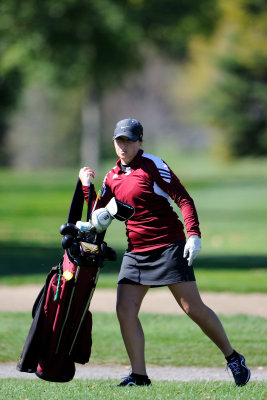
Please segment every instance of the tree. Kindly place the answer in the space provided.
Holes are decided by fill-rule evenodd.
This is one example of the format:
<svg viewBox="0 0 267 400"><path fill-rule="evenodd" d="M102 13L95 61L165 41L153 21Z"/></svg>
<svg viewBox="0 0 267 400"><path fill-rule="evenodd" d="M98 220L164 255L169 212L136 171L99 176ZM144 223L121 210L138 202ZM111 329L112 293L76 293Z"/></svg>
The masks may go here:
<svg viewBox="0 0 267 400"><path fill-rule="evenodd" d="M89 139L89 148L91 148L91 160L97 153L97 145L101 131L101 117L100 100L104 92L118 84L127 74L140 66L145 55L146 46L153 45L165 51L167 55L184 58L186 54L186 44L189 37L197 32L204 34L210 33L218 17L216 2L212 0L194 0L190 2L183 0L168 0L164 2L157 0L146 1L122 0L30 0L22 3L17 0L2 0L0 7L0 13L5 23L2 29L6 43L7 55L13 52L13 60L20 65L25 76L35 75L37 71L42 71L53 78L57 85L79 85L84 87L83 94L84 101L83 106L84 138ZM88 131L88 113L95 109L94 135ZM93 115L89 121L91 123Z"/></svg>
<svg viewBox="0 0 267 400"><path fill-rule="evenodd" d="M8 117L11 112L17 106L19 99L19 95L21 91L22 85L22 75L20 70L16 66L6 71L0 75L0 132L0 165L8 165L8 158L5 149L5 144L4 142L6 133L8 129Z"/></svg>
<svg viewBox="0 0 267 400"><path fill-rule="evenodd" d="M198 70L198 92L194 88L191 95L197 95L198 99L197 107L203 111L205 120L218 130L222 139L221 150L228 155L236 157L249 156L262 156L267 154L267 49L266 45L267 23L267 4L265 0L220 0L220 6L222 18L210 40L204 42L202 38L195 38L191 43L191 53L193 61L189 67L189 78L194 85L194 76Z"/></svg>

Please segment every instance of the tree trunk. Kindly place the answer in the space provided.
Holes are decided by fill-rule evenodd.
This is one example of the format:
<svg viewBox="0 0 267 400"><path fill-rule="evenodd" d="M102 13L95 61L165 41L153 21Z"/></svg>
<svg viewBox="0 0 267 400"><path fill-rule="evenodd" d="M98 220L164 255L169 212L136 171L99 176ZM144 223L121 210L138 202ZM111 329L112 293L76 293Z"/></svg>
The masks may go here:
<svg viewBox="0 0 267 400"><path fill-rule="evenodd" d="M96 171L99 167L100 149L101 123L101 119L99 103L98 99L94 98L89 98L87 97L84 102L82 108L82 122L81 145L81 160L82 166L88 166Z"/></svg>
<svg viewBox="0 0 267 400"><path fill-rule="evenodd" d="M6 141L7 127L7 123L2 120L1 121L1 116L0 119L0 166L8 166L9 162L8 156L8 152L6 148L6 144L5 139Z"/></svg>

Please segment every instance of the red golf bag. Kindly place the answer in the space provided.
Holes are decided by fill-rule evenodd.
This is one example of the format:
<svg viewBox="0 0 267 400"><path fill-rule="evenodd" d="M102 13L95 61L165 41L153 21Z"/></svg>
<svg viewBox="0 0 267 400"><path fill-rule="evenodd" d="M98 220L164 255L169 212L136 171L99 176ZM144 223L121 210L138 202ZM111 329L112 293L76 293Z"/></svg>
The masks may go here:
<svg viewBox="0 0 267 400"><path fill-rule="evenodd" d="M94 228L84 232L78 229L74 224L81 219L84 200L81 182L78 180L71 204L67 223L63 225L60 230L63 236L62 245L65 250L64 256L61 262L51 270L46 279L45 283L34 304L32 313L33 319L17 368L21 372L35 373L41 379L58 382L67 382L75 376L75 363L85 364L89 361L92 343L91 331L92 327L92 317L89 307L96 285L99 273L105 258L116 260L116 253L103 242L105 231L97 234ZM92 194L92 189L89 194L87 220L88 222L91 214Z"/></svg>

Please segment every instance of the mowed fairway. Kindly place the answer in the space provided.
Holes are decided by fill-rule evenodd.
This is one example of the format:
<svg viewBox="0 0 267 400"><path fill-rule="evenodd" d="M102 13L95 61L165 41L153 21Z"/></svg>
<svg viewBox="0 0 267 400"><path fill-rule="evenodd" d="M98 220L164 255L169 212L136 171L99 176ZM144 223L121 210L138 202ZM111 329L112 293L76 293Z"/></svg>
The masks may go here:
<svg viewBox="0 0 267 400"><path fill-rule="evenodd" d="M260 400L266 398L267 394L266 382L254 382L244 387L238 388L234 387L232 383L219 382L188 382L184 383L178 382L157 382L151 387L140 387L120 388L116 387L118 382L113 380L75 380L67 384L59 384L33 380L9 379L1 381L1 386L0 399L21 400L23 399L34 400L38 399L43 400L51 399L49 400L93 400L97 399L106 400L116 399L143 400L153 400L180 399L185 400L201 399L205 400L210 399L215 400Z"/></svg>
<svg viewBox="0 0 267 400"><path fill-rule="evenodd" d="M83 380L75 379L69 383L59 384L29 379L31 375L27 374L27 380L22 373L20 379L0 379L1 388L0 399L35 400L37 394L39 399L87 399L100 398L106 400L113 398L126 399L154 399L179 398L191 400L195 398L206 399L264 399L267 394L266 381L257 381L253 380L245 387L237 388L232 381L192 381L188 382L172 381L163 381L153 380L153 388L120 388L116 387L121 378L119 374L116 380L106 379ZM160 365L165 368L169 366L220 367L220 375L226 375L224 359L216 348L204 335L195 324L186 317L177 316L148 314L141 317L147 340L146 350L148 365ZM254 317L240 316L233 317L223 317L222 321L234 344L245 353L251 367L261 368L267 365L266 319ZM115 314L95 313L93 328L93 345L90 365L108 366L121 365L121 373L127 374L128 370L124 368L128 365L127 356L124 349ZM0 313L0 333L2 361L16 361L23 345L31 320L30 313Z"/></svg>
<svg viewBox="0 0 267 400"><path fill-rule="evenodd" d="M220 352L201 331L197 325L184 315L180 316L157 314L141 314L141 319L146 337L146 354L148 365L173 366L218 367L225 368L225 361ZM251 367L267 366L267 331L265 318L242 315L235 316L220 316L234 347L245 354ZM93 313L93 343L90 363L98 365L104 365L121 364L127 366L129 362L123 344L117 319L115 313ZM0 362L11 362L17 360L21 351L31 323L31 313L1 312L0 317L0 337L1 343Z"/></svg>

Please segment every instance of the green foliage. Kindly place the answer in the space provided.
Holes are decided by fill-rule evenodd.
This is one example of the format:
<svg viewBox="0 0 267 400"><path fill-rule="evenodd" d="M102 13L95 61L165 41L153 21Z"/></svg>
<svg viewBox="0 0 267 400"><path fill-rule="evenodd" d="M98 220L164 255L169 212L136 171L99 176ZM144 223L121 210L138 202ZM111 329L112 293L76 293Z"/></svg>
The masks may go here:
<svg viewBox="0 0 267 400"><path fill-rule="evenodd" d="M124 73L140 65L141 56L140 45L148 39L166 50L169 48L174 53L182 48L184 54L188 37L197 31L210 30L214 23L214 15L216 11L216 4L209 0L197 7L193 4L182 1L178 2L171 0L166 4L158 1L148 2L123 2L111 0L102 0L57 2L51 1L39 2L37 7L34 1L27 2L27 5L19 5L16 0L1 1L0 30L4 38L2 68L11 68L15 65L33 73L37 65L42 66L49 64L55 69L57 83L75 83L89 80L92 86L98 90L118 81Z"/></svg>
<svg viewBox="0 0 267 400"><path fill-rule="evenodd" d="M149 41L158 47L165 55L174 57L180 60L185 58L188 54L188 40L192 35L197 34L206 36L210 36L219 18L219 11L217 5L217 1L209 0L200 1L196 0L189 2L185 0L167 0L163 2L160 0L152 0L150 1L128 1L128 16L136 23L141 26L144 33L144 39Z"/></svg>
<svg viewBox="0 0 267 400"><path fill-rule="evenodd" d="M12 63L17 63L29 73L33 73L37 66L42 67L47 64L52 66L58 84L75 83L84 81L91 77L93 85L104 87L107 83L116 80L124 69L129 69L136 65L137 57L136 45L140 36L135 26L128 29L129 24L124 15L123 11L114 1L104 0L86 2L80 1L57 2L51 1L39 2L37 7L34 0L24 5L20 5L15 1L3 1L0 10L3 16L9 23L2 26L6 45L3 62L4 66ZM132 50L131 57L125 57L125 47ZM22 46L24 49L23 56L19 56ZM17 40L12 46L10 38Z"/></svg>
<svg viewBox="0 0 267 400"><path fill-rule="evenodd" d="M267 152L267 117L266 113L267 105L267 50L266 45L267 23L267 6L264 0L253 1L249 0L228 1L220 0L219 5L221 12L221 19L217 26L211 39L204 41L197 36L191 43L191 55L194 67L189 72L189 78L198 71L198 84L192 87L191 98L195 95L199 98L197 109L203 113L205 121L215 127L220 136L221 153L235 157L254 156L265 156Z"/></svg>
<svg viewBox="0 0 267 400"><path fill-rule="evenodd" d="M2 0L0 9L3 21L1 30L5 39L4 46L6 51L4 65L28 61L31 65L36 65L36 61L49 62L58 70L58 80L65 78L72 83L90 77L97 83L96 87L103 87L119 79L123 73L130 70L138 65L140 60L140 45L145 41L154 43L161 48L174 54L184 54L188 38L194 33L210 33L215 23L218 12L215 2L210 0L196 1L191 2L170 0L163 3L157 0L146 2L103 0L55 2L51 0L43 2L39 2L37 6L33 0L22 6L14 0ZM31 59L24 60L25 53L29 55ZM13 39L16 39L16 44L12 46Z"/></svg>
<svg viewBox="0 0 267 400"><path fill-rule="evenodd" d="M64 88L68 86L82 88L79 94L81 99L77 102L80 107L88 97L96 104L100 103L103 93L107 90L118 85L129 73L139 68L149 47L155 46L169 56L180 56L185 57L188 39L194 32L209 34L216 20L216 2L209 0L203 0L200 5L198 1L191 2L170 0L166 3L156 0L152 2L140 2L111 0L96 0L58 1L50 0L38 2L30 0L24 5L14 0L2 0L0 4L0 25L1 45L0 76L4 79L0 78L0 110L9 101L10 108L15 106L14 88L18 96L23 86L33 81L45 81ZM69 118L77 127L71 131L60 124L52 135L69 144L67 152L72 149L69 139L70 135L77 136L77 132L81 132L81 127L76 122L77 114L69 115L66 101L59 100ZM3 139L5 131L1 132L1 123L6 123L6 116L0 114L0 146L5 144ZM51 165L60 165L60 162L52 162L56 158L45 155L45 161ZM9 80L9 75L15 71L18 72L20 80ZM55 105L51 120L58 112L61 121L61 111ZM67 166L69 157L61 151L63 161ZM53 146L52 141L46 147L53 147L58 150L57 143ZM97 127L95 135L100 135L101 127ZM76 140L75 145L76 152L81 149ZM0 164L7 165L2 154ZM35 165L32 160L28 159L29 165ZM10 154L5 160L10 162ZM31 137L36 137L30 130ZM40 128L38 132L44 137ZM63 95L68 97L68 91ZM60 130L63 134L59 135Z"/></svg>
<svg viewBox="0 0 267 400"><path fill-rule="evenodd" d="M266 113L267 105L267 75L266 71L267 63L267 58L260 60L258 66L246 66L242 61L224 56L218 64L222 74L221 78L216 87L211 91L212 101L208 101L210 115L210 119L223 130L227 144L233 156L245 156L249 155L258 156L263 156L267 154L267 117Z"/></svg>

